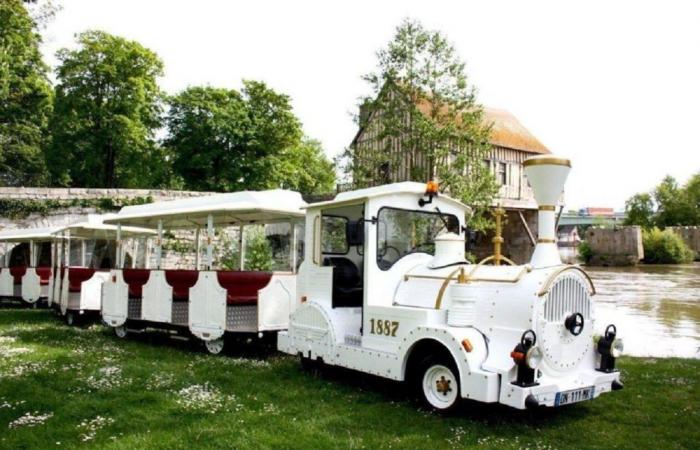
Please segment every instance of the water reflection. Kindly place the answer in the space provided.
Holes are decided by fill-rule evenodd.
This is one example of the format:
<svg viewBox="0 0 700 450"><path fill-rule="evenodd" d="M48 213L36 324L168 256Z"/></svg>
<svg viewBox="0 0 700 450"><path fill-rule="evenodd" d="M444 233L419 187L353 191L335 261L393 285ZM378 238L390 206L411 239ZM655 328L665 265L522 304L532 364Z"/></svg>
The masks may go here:
<svg viewBox="0 0 700 450"><path fill-rule="evenodd" d="M672 356L700 358L700 263L690 265L674 266L653 266L641 265L637 267L613 268L591 267L586 268L596 286L596 316L597 328L602 328L608 323L616 323L620 336L624 337L626 354L638 356Z"/></svg>

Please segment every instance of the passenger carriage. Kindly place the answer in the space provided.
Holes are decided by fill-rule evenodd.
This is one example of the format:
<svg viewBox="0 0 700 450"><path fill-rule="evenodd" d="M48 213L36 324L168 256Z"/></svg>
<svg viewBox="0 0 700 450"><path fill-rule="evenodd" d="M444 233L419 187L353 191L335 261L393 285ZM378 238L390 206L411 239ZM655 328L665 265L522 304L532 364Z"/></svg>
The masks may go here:
<svg viewBox="0 0 700 450"><path fill-rule="evenodd" d="M68 325L73 325L76 321L99 317L101 302L102 285L109 277L111 269L115 263L118 235L116 226L104 224L103 220L111 215L89 214L85 220L62 227L54 231L52 276L50 280L48 302L66 321ZM154 233L150 230L132 227L120 229L121 237L146 236Z"/></svg>
<svg viewBox="0 0 700 450"><path fill-rule="evenodd" d="M51 274L51 243L54 238L53 234L58 228L34 228L6 230L0 233L0 242L3 246L2 268L0 266L0 297L24 301L31 306L36 306L40 299L48 298L48 291Z"/></svg>
<svg viewBox="0 0 700 450"><path fill-rule="evenodd" d="M297 295L301 305L292 313L288 331L278 334L278 349L301 357L304 364L330 364L410 383L429 407L443 411L453 409L461 399L503 404L520 409L541 405L558 406L596 397L606 392L623 387L614 364L623 347L613 324L604 329L595 321L593 284L582 268L561 263L555 240L555 208L570 168L569 160L545 156L525 160L525 171L539 205L538 241L530 264L516 265L500 254L500 232L494 240L494 255L474 265L465 260L465 219L470 213L468 206L438 193L436 184L400 183L338 194L334 200L308 206L306 218L306 256L299 270Z"/></svg>
<svg viewBox="0 0 700 450"><path fill-rule="evenodd" d="M124 207L117 215L107 221L119 227L126 225L145 227L157 230L152 258L154 267L125 267L122 260L105 286L102 310L103 321L114 328L117 335L123 338L130 331L140 332L148 328L163 329L202 340L210 353L219 353L223 350L225 333L261 337L287 328L289 314L296 308L296 271L301 242L305 202L299 193L283 190L230 193L144 205ZM165 235L178 233L194 236L194 257L179 259L190 263L173 264L164 258ZM265 234L265 247L271 254L270 262L251 266L246 238L253 231ZM228 255L226 265L222 261L222 254ZM224 238L233 235L232 241Z"/></svg>

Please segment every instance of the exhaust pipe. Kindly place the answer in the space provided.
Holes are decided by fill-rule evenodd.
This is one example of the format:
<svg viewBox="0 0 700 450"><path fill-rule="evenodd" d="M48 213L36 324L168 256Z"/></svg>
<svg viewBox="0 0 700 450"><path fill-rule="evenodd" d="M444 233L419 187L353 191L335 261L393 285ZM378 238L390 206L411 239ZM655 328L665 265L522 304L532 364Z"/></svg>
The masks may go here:
<svg viewBox="0 0 700 450"><path fill-rule="evenodd" d="M525 174L528 179L538 206L538 240L531 261L532 267L548 267L562 264L556 242L556 206L563 191L565 182L571 169L570 160L549 155L542 155L526 159L523 163Z"/></svg>

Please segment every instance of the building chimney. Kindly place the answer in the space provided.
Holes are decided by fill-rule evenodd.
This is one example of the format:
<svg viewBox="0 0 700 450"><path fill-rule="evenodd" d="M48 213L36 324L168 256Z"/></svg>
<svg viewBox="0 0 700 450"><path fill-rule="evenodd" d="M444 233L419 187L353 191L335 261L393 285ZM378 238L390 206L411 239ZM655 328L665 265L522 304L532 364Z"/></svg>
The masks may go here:
<svg viewBox="0 0 700 450"><path fill-rule="evenodd" d="M564 185L571 168L570 160L549 155L543 155L529 158L523 162L524 170L538 205L538 240L531 261L532 267L547 267L562 264L556 242L556 206L563 191Z"/></svg>

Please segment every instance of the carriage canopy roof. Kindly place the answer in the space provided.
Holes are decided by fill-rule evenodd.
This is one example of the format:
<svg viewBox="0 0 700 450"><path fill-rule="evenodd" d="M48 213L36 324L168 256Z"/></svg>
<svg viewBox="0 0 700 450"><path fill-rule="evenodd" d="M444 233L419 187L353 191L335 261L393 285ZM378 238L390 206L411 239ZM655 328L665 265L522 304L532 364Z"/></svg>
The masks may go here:
<svg viewBox="0 0 700 450"><path fill-rule="evenodd" d="M68 231L71 238L94 239L115 239L117 234L117 226L105 224L105 220L117 214L107 214L103 215L93 214L89 214L85 220L73 223L66 226L60 227L54 231L54 235L59 236ZM121 238L154 235L155 231L147 228L129 227L121 227Z"/></svg>
<svg viewBox="0 0 700 450"><path fill-rule="evenodd" d="M125 207L118 213L107 219L104 223L156 228L161 219L165 228L193 228L206 226L208 215L212 216L215 225L229 225L255 223L267 223L285 221L295 218L303 217L306 203L298 192L278 189L263 191L245 191L233 193L226 193Z"/></svg>
<svg viewBox="0 0 700 450"><path fill-rule="evenodd" d="M338 206L363 201L368 199L386 196L387 197L404 194L414 194L423 195L426 191L426 183L421 183L408 181L406 182L400 182L372 187L351 191L339 193L333 200L320 202L309 205L309 208L314 208L330 206ZM465 210L466 215L471 213L471 208L463 203L444 194L440 194L440 199L448 202Z"/></svg>
<svg viewBox="0 0 700 450"><path fill-rule="evenodd" d="M0 242L17 242L40 241L49 241L54 238L53 234L57 231L61 229L61 227L47 227L45 228L30 228L3 230L0 234Z"/></svg>

